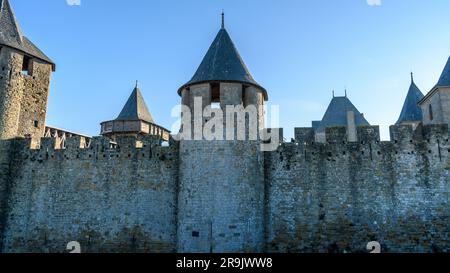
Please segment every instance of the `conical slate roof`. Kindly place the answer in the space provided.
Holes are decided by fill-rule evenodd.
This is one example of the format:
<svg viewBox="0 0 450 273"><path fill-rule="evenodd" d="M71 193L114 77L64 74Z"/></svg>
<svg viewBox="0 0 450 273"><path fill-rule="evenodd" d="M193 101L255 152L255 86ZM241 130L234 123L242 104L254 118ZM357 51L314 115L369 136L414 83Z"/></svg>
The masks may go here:
<svg viewBox="0 0 450 273"><path fill-rule="evenodd" d="M143 97L141 93L139 88L136 86L133 91L118 117L116 120L123 121L129 121L140 120L145 121L151 123L155 123L150 113Z"/></svg>
<svg viewBox="0 0 450 273"><path fill-rule="evenodd" d="M0 0L0 45L7 46L18 50L24 53L39 59L48 63L52 65L54 71L55 69L55 64L38 48L27 38L23 34L19 25L15 17L14 13L8 0Z"/></svg>
<svg viewBox="0 0 450 273"><path fill-rule="evenodd" d="M423 114L421 109L418 104L424 97L423 93L419 89L414 82L413 78L411 78L411 84L406 98L404 103L403 108L398 121L397 120L397 124L400 124L404 122L408 122L423 121Z"/></svg>
<svg viewBox="0 0 450 273"><path fill-rule="evenodd" d="M446 87L450 86L450 56L449 58L446 65L438 82L436 87Z"/></svg>
<svg viewBox="0 0 450 273"><path fill-rule="evenodd" d="M347 111L353 111L355 116L355 120L356 126L370 126L370 124L352 103L347 97L334 97L331 102L323 118L318 127L317 132L323 132L328 127L347 126Z"/></svg>
<svg viewBox="0 0 450 273"><path fill-rule="evenodd" d="M259 85L253 78L225 28L222 27L209 49L203 60L191 80L180 88L178 92L180 95L183 88L195 84L214 81L233 82L238 82L253 85L263 90L267 99L267 91Z"/></svg>

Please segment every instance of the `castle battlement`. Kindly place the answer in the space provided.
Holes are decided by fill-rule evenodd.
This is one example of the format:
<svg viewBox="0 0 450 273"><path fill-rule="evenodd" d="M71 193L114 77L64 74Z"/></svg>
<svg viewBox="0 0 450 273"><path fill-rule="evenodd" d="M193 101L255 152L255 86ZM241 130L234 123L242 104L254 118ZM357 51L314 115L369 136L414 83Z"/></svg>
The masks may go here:
<svg viewBox="0 0 450 273"><path fill-rule="evenodd" d="M79 241L83 252L174 252L185 253L300 252L366 252L367 242L379 241L384 252L450 252L450 146L449 142L450 60L435 90L422 100L421 109L416 105L421 93L413 81L398 124L390 127L390 141L380 141L380 126L372 126L347 97L334 96L322 120L312 122L312 128L295 128L295 137L289 142L284 141L282 128L264 129L266 114L263 107L269 99L269 92L253 78L226 29L223 17L222 27L193 77L178 90L183 108L180 135L193 129L193 139L207 139L196 131L214 117L228 130L224 135L244 124L250 137L250 127L260 131L260 141L190 140L175 141L168 130L156 123L147 106L137 83L117 118L101 123L101 136L90 137L45 125L51 74L56 65L22 35L8 0L0 0L0 64L4 67L0 74L0 252L65 252L68 242ZM237 113L226 108L240 105L253 108L254 118L246 117L240 121L221 117L234 117ZM204 119L201 114L206 106L211 115Z"/></svg>
<svg viewBox="0 0 450 273"><path fill-rule="evenodd" d="M390 126L390 142L398 144L398 143L413 142L437 142L438 140L441 142L447 142L449 138L449 129L447 124L431 125L408 125L396 125ZM356 128L358 140L352 142L369 143L380 143L380 133L379 126L359 126ZM337 127L327 127L325 130L325 135L326 143L344 144L349 143L348 138L348 129L344 126ZM295 128L295 136L294 141L297 143L306 144L317 143L315 136L314 128L304 127L302 128Z"/></svg>
<svg viewBox="0 0 450 273"><path fill-rule="evenodd" d="M18 156L32 161L39 160L50 160L54 159L63 160L73 160L75 159L86 160L90 159L95 160L101 160L122 158L134 159L145 159L172 160L177 157L178 144L175 142L165 142L161 137L148 135L139 137L131 136L119 136L114 143L108 137L94 137L88 141L85 137L79 136L70 137L63 140L57 137L46 138L42 138L38 141L30 139L20 139L15 142L20 143L20 149L16 152Z"/></svg>

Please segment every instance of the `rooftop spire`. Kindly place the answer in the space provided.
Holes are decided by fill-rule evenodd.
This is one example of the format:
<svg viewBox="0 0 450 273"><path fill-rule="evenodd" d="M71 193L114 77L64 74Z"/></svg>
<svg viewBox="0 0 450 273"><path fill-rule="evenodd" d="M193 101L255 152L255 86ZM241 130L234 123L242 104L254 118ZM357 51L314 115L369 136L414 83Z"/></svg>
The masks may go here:
<svg viewBox="0 0 450 273"><path fill-rule="evenodd" d="M267 91L254 80L229 35L226 29L222 28L218 33L194 75L189 82L184 85L178 90L178 94L181 95L181 91L185 88L196 84L210 82L232 82L248 84L259 88L263 91L265 100L268 99Z"/></svg>
<svg viewBox="0 0 450 273"><path fill-rule="evenodd" d="M6 46L12 48L17 49L27 54L42 60L52 65L54 71L55 69L55 64L39 49L24 35L15 16L12 8L10 4L9 0L0 0L0 46Z"/></svg>
<svg viewBox="0 0 450 273"><path fill-rule="evenodd" d="M441 76L437 85L435 86L438 87L445 87L450 86L450 58L449 58L446 65L445 66Z"/></svg>
<svg viewBox="0 0 450 273"><path fill-rule="evenodd" d="M406 98L399 118L396 124L398 124L422 121L423 117L422 111L418 104L418 103L424 96L423 94L414 82L413 74L411 71L411 84Z"/></svg>
<svg viewBox="0 0 450 273"><path fill-rule="evenodd" d="M136 81L136 86L133 91L124 107L116 120L128 121L137 120L142 120L150 123L154 123L153 119L150 113L143 97L138 87L138 81Z"/></svg>
<svg viewBox="0 0 450 273"><path fill-rule="evenodd" d="M221 14L222 18L222 22L221 27L223 29L225 29L225 15L223 9Z"/></svg>

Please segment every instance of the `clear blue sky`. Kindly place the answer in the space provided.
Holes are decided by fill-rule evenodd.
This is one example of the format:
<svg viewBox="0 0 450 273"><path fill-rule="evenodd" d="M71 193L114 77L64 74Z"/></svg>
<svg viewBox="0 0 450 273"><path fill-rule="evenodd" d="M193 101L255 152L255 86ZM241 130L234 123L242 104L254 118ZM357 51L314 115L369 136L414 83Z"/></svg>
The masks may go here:
<svg viewBox="0 0 450 273"><path fill-rule="evenodd" d="M280 105L281 126L285 128L288 140L292 135L294 127L310 126L311 120L321 119L331 98L332 89L342 96L346 87L350 98L371 124L381 126L383 138L388 139L388 126L396 122L410 83L410 70L414 71L416 83L425 94L436 82L450 54L450 0L382 0L381 6L369 6L366 0L179 0L81 0L81 6L68 6L65 0L10 0L25 34L57 63L57 71L53 74L47 124L92 135L98 135L101 121L115 119L133 88L134 80L139 80L142 91L151 112L158 123L170 129L176 119L171 117L171 108L180 101L176 90L191 78L220 27L220 13L223 8L226 13L226 26L254 78L268 90L270 103Z"/></svg>

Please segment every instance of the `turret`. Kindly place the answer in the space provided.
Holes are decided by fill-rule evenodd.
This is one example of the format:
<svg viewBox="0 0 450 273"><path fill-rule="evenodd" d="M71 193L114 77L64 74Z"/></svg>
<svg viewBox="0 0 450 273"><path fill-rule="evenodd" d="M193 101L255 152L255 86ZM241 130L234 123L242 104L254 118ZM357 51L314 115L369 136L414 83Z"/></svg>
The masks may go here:
<svg viewBox="0 0 450 273"><path fill-rule="evenodd" d="M180 156L178 202L178 252L218 252L222 253L251 252L262 252L264 245L264 160L257 137L251 136L251 131L256 132L263 127L264 115L262 108L267 97L267 91L257 83L250 74L225 28L222 14L222 27L192 79L178 90L182 98L183 108L188 108L188 112L183 111L183 138L180 142ZM216 139L201 134L207 133L210 123L216 120L214 131ZM187 127L193 127L193 135L186 134ZM214 117L206 115L202 118L203 109L205 113L214 112ZM237 121L228 119L230 116L239 117ZM223 136L221 130L222 126L227 129ZM244 130L239 126L245 119ZM213 109L209 108L213 103Z"/></svg>
<svg viewBox="0 0 450 273"><path fill-rule="evenodd" d="M136 85L118 117L114 120L101 123L101 135L108 137L114 141L116 136L131 135L129 136L150 135L160 136L163 140L168 141L170 137L170 132L166 129L160 126L155 123L139 88L137 82Z"/></svg>
<svg viewBox="0 0 450 273"><path fill-rule="evenodd" d="M50 81L52 71L55 71L55 64L23 34L15 17L10 4L8 0L0 0L0 139L9 139L19 137L29 137L38 138L43 136L45 128L45 124Z"/></svg>
<svg viewBox="0 0 450 273"><path fill-rule="evenodd" d="M193 132L195 128L203 127L208 118L201 119L197 116L198 120L195 122L194 111L202 112L206 107L219 108L224 112L223 119L224 129L227 125L226 119L227 111L227 106L237 106L241 105L245 108L249 106L254 106L257 112L256 125L258 131L264 127L264 112L263 110L264 102L268 100L268 95L266 90L254 80L225 28L223 13L222 16L222 26L200 65L191 80L185 84L178 90L178 94L182 97L182 105L189 107L191 111L191 127ZM195 98L198 98L202 105L202 109L196 109ZM198 141L199 137L194 137L195 133L192 136ZM237 127L234 123L230 127Z"/></svg>
<svg viewBox="0 0 450 273"><path fill-rule="evenodd" d="M406 125L411 124L416 126L422 122L423 117L422 110L418 104L420 100L424 98L423 94L414 82L413 73L411 73L411 84L406 98L399 118L396 124L399 125Z"/></svg>

